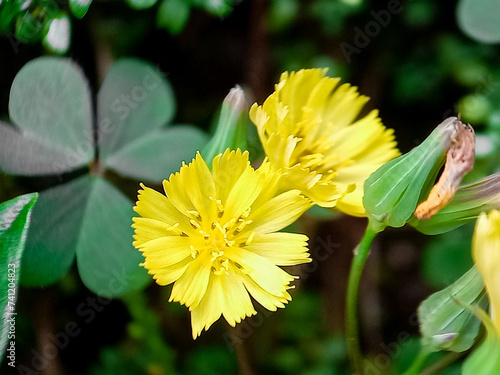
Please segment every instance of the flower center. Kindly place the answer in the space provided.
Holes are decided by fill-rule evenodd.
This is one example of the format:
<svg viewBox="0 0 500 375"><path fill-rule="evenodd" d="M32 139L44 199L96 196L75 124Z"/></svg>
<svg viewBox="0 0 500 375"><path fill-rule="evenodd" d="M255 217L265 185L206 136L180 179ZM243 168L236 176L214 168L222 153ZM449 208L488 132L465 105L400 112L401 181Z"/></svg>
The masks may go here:
<svg viewBox="0 0 500 375"><path fill-rule="evenodd" d="M244 232L244 228L253 221L248 219L251 209L250 207L246 210L237 218L229 218L224 217L224 208L220 201L217 199L218 213L217 218L209 218L214 220L206 220L196 211L188 211L191 226L198 234L196 243L191 245L191 255L194 259L203 254L210 260L212 272L216 275L223 275L227 273L231 264L242 270L244 267L230 258L234 247L244 247L251 243L254 236L254 232Z"/></svg>

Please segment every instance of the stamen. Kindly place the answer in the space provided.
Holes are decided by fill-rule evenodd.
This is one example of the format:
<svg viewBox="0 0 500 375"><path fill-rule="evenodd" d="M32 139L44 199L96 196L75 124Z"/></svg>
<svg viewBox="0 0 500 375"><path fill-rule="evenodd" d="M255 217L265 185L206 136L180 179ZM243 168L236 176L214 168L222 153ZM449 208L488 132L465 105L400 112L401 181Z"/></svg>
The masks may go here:
<svg viewBox="0 0 500 375"><path fill-rule="evenodd" d="M197 251L193 245L190 245L191 255L194 260L198 255L200 253Z"/></svg>
<svg viewBox="0 0 500 375"><path fill-rule="evenodd" d="M253 239L255 235L255 231L253 231L245 242L245 245L248 245L246 246L250 245L253 240Z"/></svg>
<svg viewBox="0 0 500 375"><path fill-rule="evenodd" d="M177 227L179 227L179 223L177 223L167 228L167 231L173 232L174 234L179 235L183 232Z"/></svg>
<svg viewBox="0 0 500 375"><path fill-rule="evenodd" d="M211 236L203 230L200 229L198 232L203 236L204 240L209 240Z"/></svg>
<svg viewBox="0 0 500 375"><path fill-rule="evenodd" d="M236 220L235 218L231 218L230 220L223 225L223 227L226 231L235 224Z"/></svg>
<svg viewBox="0 0 500 375"><path fill-rule="evenodd" d="M193 228L195 229L199 229L201 227L198 222L192 219L190 219L190 223Z"/></svg>
<svg viewBox="0 0 500 375"><path fill-rule="evenodd" d="M251 211L251 207L249 207L240 215L240 219L245 219L249 216Z"/></svg>
<svg viewBox="0 0 500 375"><path fill-rule="evenodd" d="M198 221L202 221L202 218L199 212L195 210L187 210L186 213L195 217Z"/></svg>
<svg viewBox="0 0 500 375"><path fill-rule="evenodd" d="M221 234L224 234L222 235L226 236L226 230L222 227L218 221L216 221L212 223L212 229L213 229L217 228Z"/></svg>

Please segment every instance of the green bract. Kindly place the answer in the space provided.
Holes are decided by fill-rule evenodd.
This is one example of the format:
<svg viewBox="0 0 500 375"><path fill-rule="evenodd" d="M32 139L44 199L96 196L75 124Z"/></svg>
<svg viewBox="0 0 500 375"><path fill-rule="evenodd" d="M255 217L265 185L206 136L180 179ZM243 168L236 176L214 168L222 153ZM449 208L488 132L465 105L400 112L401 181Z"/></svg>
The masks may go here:
<svg viewBox="0 0 500 375"><path fill-rule="evenodd" d="M57 175L81 169L79 177L41 192L38 203L33 212L32 223L23 257L22 284L35 286L53 283L69 270L75 257L82 281L94 292L104 296L118 296L142 287L151 279L139 265L143 258L132 246L131 220L133 203L104 178L104 171L108 168L126 176L157 183L179 168L182 160L189 161L207 140L206 135L193 126L165 126L174 117L175 103L171 85L154 66L143 61L128 59L118 61L110 68L98 93L96 121L93 114L89 87L81 69L69 59L46 57L31 61L23 67L14 80L11 90L9 106L10 116L14 126L0 122L0 170L11 174L28 176ZM83 169L92 162L92 175Z"/></svg>
<svg viewBox="0 0 500 375"><path fill-rule="evenodd" d="M38 193L33 193L20 196L0 204L0 311L2 311L0 327L0 364L6 350L9 356L8 344L14 339L9 333L11 326L15 326L15 305L17 301L18 285L20 277L21 267L21 259L25 244L27 232L30 224L31 211L38 198ZM13 360L9 358L9 362L15 362L15 345Z"/></svg>
<svg viewBox="0 0 500 375"><path fill-rule="evenodd" d="M381 231L387 226L400 227L406 224L420 201L427 196L433 185L437 175L445 160L446 152L450 145L455 132L455 122L459 120L455 117L450 117L441 123L420 145L409 152L384 164L367 179L364 185L365 192L363 202L370 224L374 230Z"/></svg>
<svg viewBox="0 0 500 375"><path fill-rule="evenodd" d="M462 352L469 349L474 343L480 328L480 321L468 307L476 303L482 308L486 308L488 304L481 275L474 266L458 280L446 288L433 294L420 304L418 314L422 336L421 341L423 347L430 351L437 351L444 350L458 352Z"/></svg>

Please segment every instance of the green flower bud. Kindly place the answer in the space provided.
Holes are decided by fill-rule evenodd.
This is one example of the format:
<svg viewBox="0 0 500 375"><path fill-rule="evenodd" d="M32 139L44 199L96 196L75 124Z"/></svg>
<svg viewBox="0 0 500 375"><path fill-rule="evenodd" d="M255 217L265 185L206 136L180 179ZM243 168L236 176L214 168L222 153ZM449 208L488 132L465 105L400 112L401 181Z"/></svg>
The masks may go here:
<svg viewBox="0 0 500 375"><path fill-rule="evenodd" d="M429 352L439 351L443 350L457 352L462 352L471 348L478 336L481 324L470 307L472 304L485 309L488 305L488 299L485 293L483 279L476 267L472 268L451 285L431 295L421 303L418 309L418 316L420 324L421 340L421 345Z"/></svg>
<svg viewBox="0 0 500 375"><path fill-rule="evenodd" d="M201 153L205 160L212 160L217 155L224 152L227 148L244 150L247 149L246 138L246 134L248 119L248 106L244 92L238 85L231 90L224 100L218 118L214 134Z"/></svg>
<svg viewBox="0 0 500 375"><path fill-rule="evenodd" d="M409 152L385 164L372 174L365 182L365 193L363 201L372 229L379 231L383 230L386 226L399 227L405 225L415 211L419 203L429 196L427 200L418 207L419 217L429 218L450 201L464 174L472 169L474 158L474 133L470 125L465 125L455 117L450 117L441 123L420 145ZM445 161L447 165L438 183L433 187L436 178Z"/></svg>

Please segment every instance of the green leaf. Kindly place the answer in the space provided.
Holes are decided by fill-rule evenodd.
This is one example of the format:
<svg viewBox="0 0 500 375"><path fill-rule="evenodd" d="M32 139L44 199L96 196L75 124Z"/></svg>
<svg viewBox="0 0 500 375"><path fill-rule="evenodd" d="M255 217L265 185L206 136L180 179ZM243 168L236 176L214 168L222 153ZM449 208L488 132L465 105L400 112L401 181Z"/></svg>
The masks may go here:
<svg viewBox="0 0 500 375"><path fill-rule="evenodd" d="M92 2L92 0L69 0L69 6L72 13L75 17L80 19L84 17L88 10Z"/></svg>
<svg viewBox="0 0 500 375"><path fill-rule="evenodd" d="M56 16L49 19L45 24L43 28L43 34L42 45L49 51L58 54L63 54L67 52L69 48L71 39L71 26L70 19L67 13L61 10Z"/></svg>
<svg viewBox="0 0 500 375"><path fill-rule="evenodd" d="M458 280L446 288L431 295L418 307L418 314L422 338L422 346L431 351L437 351L444 350L458 352L466 351L472 346L479 331L481 322L470 309L470 305L475 304L484 309L487 305L487 299L482 278L475 265Z"/></svg>
<svg viewBox="0 0 500 375"><path fill-rule="evenodd" d="M0 364L10 342L9 331L11 327L11 323L15 318L14 312L17 298L21 267L21 259L25 244L26 237L30 222L31 211L37 200L38 196L37 192L20 196L0 204L0 310L2 313L2 321L0 327Z"/></svg>
<svg viewBox="0 0 500 375"><path fill-rule="evenodd" d="M62 173L80 166L80 156L77 152L73 153L71 149L66 149L51 142L32 133L23 132L7 123L0 121L0 171L10 174L19 175L56 174Z"/></svg>
<svg viewBox="0 0 500 375"><path fill-rule="evenodd" d="M2 169L9 173L31 175L57 174L73 170L90 162L94 155L93 139L91 134L92 114L90 100L90 91L86 80L80 68L70 60L61 58L43 57L27 63L19 72L15 78L11 88L9 106L10 116L17 128L13 129L0 122L0 160Z"/></svg>
<svg viewBox="0 0 500 375"><path fill-rule="evenodd" d="M82 280L89 289L102 296L109 297L115 297L144 287L151 279L144 268L139 266L143 259L141 253L132 246L133 230L131 226L134 213L132 209L134 204L104 179L96 177L91 177L91 187L89 199L87 203L76 249L78 269Z"/></svg>
<svg viewBox="0 0 500 375"><path fill-rule="evenodd" d="M151 7L158 1L156 0L125 0L126 2L131 8L136 9L146 9Z"/></svg>
<svg viewBox="0 0 500 375"><path fill-rule="evenodd" d="M500 13L500 0L484 0L480 1L474 0L460 0L457 5L456 13L458 25L465 34L474 39L480 42L489 43L500 43L500 25L498 21L498 16Z"/></svg>
<svg viewBox="0 0 500 375"><path fill-rule="evenodd" d="M190 12L190 6L187 1L183 0L163 0L160 5L157 12L157 26L165 28L173 34L178 34L184 29L189 18Z"/></svg>
<svg viewBox="0 0 500 375"><path fill-rule="evenodd" d="M159 182L166 178L172 173L178 171L183 161L190 162L192 158L196 156L196 151L203 147L208 141L208 136L200 130L193 126L177 126L165 130L159 129L147 133L109 157L106 165L124 175L138 179L153 182Z"/></svg>
<svg viewBox="0 0 500 375"><path fill-rule="evenodd" d="M175 98L169 83L154 65L136 59L122 59L115 63L108 72L100 89L97 102L98 134L100 158L106 163L108 158L113 154L151 131L161 127L172 120L175 110Z"/></svg>
<svg viewBox="0 0 500 375"><path fill-rule="evenodd" d="M91 179L89 175L85 175L70 182L41 192L38 202L33 211L32 224L27 240L26 247L23 257L23 267L21 283L26 286L41 286L51 284L67 273L73 263L78 236L83 218L84 209L90 195Z"/></svg>

